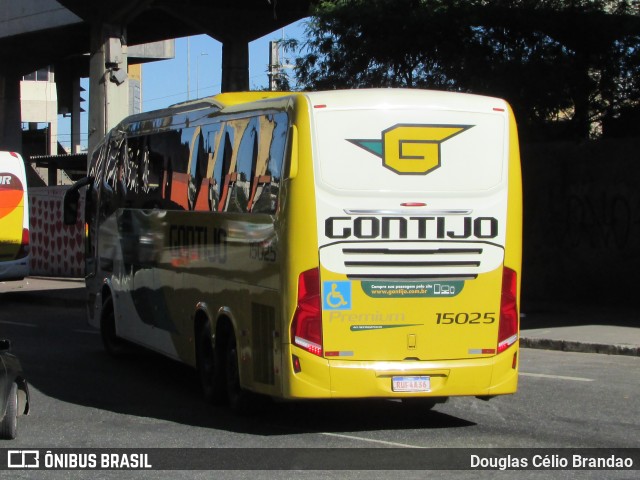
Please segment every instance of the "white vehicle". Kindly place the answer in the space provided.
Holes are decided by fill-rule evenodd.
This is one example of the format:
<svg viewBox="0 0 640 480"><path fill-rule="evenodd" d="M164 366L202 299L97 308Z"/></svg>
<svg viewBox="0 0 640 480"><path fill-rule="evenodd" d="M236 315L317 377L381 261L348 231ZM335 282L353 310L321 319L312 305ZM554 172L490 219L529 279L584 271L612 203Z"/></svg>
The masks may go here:
<svg viewBox="0 0 640 480"><path fill-rule="evenodd" d="M20 280L29 274L30 249L29 244L29 214L26 175L23 159L17 152L0 151L0 281L9 280Z"/></svg>

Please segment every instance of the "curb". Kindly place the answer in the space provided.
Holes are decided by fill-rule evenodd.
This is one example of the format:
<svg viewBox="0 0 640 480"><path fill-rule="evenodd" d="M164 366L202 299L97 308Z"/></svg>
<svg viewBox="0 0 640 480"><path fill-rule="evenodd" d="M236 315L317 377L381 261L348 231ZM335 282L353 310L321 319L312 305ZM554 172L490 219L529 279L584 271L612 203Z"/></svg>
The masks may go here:
<svg viewBox="0 0 640 480"><path fill-rule="evenodd" d="M553 350L569 352L590 353L595 353L613 355L640 356L640 347L636 346L618 345L611 345L592 343L562 340L557 340L533 338L524 338L520 337L520 345L525 348Z"/></svg>

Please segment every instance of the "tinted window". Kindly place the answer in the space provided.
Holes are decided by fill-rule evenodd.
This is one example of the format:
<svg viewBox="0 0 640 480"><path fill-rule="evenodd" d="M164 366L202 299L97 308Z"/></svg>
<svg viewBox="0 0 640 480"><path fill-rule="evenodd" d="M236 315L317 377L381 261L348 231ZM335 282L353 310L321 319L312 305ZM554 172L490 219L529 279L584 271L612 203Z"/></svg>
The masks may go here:
<svg viewBox="0 0 640 480"><path fill-rule="evenodd" d="M181 131L170 131L157 134L148 135L148 147L150 163L156 166L157 171L162 172L162 183L161 187L162 209L187 209L186 177L189 154L189 145L181 143ZM184 180L180 179L179 174L183 174Z"/></svg>
<svg viewBox="0 0 640 480"><path fill-rule="evenodd" d="M282 178L282 170L287 140L288 120L286 113L279 113L260 117L260 141L256 169L252 182L251 211L257 213L276 213L278 196Z"/></svg>
<svg viewBox="0 0 640 480"><path fill-rule="evenodd" d="M235 175L235 179L230 179L229 186L229 199L227 205L226 211L239 213L248 211L247 206L249 201L251 181L253 179L256 166L258 147L258 134L259 121L257 117L245 120L240 124L238 120L238 130L243 129L241 140L237 150Z"/></svg>
<svg viewBox="0 0 640 480"><path fill-rule="evenodd" d="M202 187L197 204L197 210L202 203L200 198L205 192L207 196L207 204L208 210L215 211L218 207L220 196L220 177L216 177L214 173L216 163L217 151L221 148L223 136L223 123L217 123L210 125L206 125L202 127L202 135L204 142L204 149L206 156L206 167L205 180Z"/></svg>

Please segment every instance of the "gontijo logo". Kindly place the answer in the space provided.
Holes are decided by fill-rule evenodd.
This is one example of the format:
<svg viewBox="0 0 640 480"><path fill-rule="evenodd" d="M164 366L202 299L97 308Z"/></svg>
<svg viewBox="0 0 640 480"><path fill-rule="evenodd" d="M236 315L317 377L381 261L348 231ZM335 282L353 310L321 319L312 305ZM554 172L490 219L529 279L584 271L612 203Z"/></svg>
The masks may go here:
<svg viewBox="0 0 640 480"><path fill-rule="evenodd" d="M473 127L473 125L426 125L398 124L383 131L381 140L373 139L348 139L346 140L381 158L384 166L398 174L409 175L424 175L440 167L441 161L441 143Z"/></svg>

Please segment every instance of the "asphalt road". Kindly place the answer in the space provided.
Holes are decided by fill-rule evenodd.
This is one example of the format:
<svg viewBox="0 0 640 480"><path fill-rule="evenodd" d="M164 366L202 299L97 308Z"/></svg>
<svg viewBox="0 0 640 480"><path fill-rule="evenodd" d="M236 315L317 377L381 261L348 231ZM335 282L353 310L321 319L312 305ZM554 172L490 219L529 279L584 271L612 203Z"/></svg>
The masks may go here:
<svg viewBox="0 0 640 480"><path fill-rule="evenodd" d="M260 417L244 418L234 416L225 408L208 405L201 397L195 371L147 351L125 360L113 360L103 350L98 332L86 325L84 308L79 303L68 303L62 298L44 307L37 292L8 292L0 290L0 336L12 339L14 353L20 358L32 391L32 413L19 419L17 440L0 442L0 448L141 448L164 447L308 448L505 447L640 448L640 358L524 349L521 353L521 374L518 394L485 402L472 398L456 398L427 412L392 401L343 401L270 404ZM374 478L368 473L352 472L252 472L243 476L236 472L156 472L130 478ZM509 472L458 472L430 473L429 478L495 478ZM553 472L556 478L602 478L602 472ZM121 472L94 472L77 478L124 478ZM607 472L607 478L634 478L633 472ZM543 478L544 472L518 472L519 478ZM426 478L425 472L403 471L402 478ZM12 472L12 478L34 478L35 472ZM70 478L65 472L48 472L48 478Z"/></svg>

